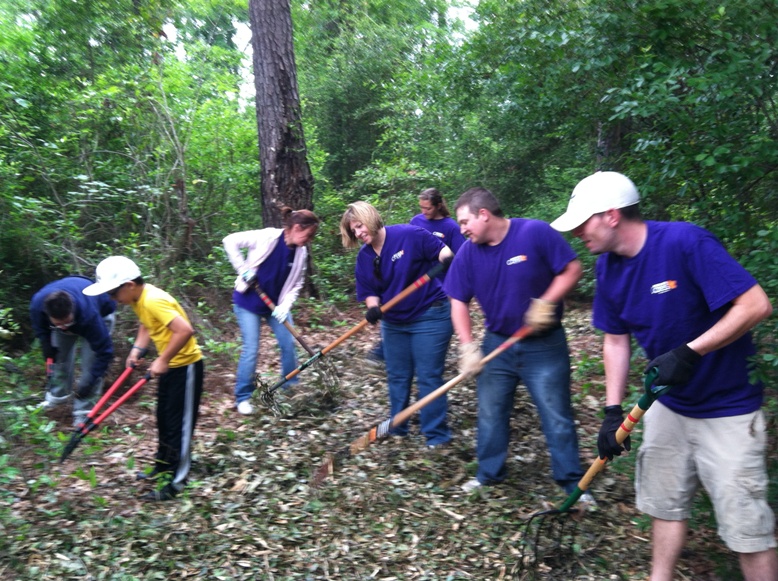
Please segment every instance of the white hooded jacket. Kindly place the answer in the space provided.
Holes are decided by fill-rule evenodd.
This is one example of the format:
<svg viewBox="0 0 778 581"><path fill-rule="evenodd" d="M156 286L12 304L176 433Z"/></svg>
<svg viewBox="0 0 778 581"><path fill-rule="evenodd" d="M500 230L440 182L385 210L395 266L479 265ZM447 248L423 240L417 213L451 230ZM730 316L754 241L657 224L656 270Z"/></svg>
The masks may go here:
<svg viewBox="0 0 778 581"><path fill-rule="evenodd" d="M267 258L273 251L285 230L278 228L266 228L259 230L253 230L234 233L227 236L223 239L223 246L231 263L238 274L234 286L235 290L244 293L250 288L242 278L240 274L248 270L256 270ZM282 308L289 312L298 295L303 283L307 260L307 250L306 246L300 246L295 253L292 268L281 290L277 306ZM244 259L243 248L247 251Z"/></svg>

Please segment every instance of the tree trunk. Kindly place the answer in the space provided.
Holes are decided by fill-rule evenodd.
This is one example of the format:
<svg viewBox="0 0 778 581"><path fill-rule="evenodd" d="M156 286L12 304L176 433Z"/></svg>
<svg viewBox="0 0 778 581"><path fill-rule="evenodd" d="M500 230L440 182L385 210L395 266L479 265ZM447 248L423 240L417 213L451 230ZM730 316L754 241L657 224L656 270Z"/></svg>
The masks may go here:
<svg viewBox="0 0 778 581"><path fill-rule="evenodd" d="M306 157L306 148L303 131L293 44L290 0L250 0L249 8L252 33L253 65L256 93L256 104L261 174L261 194L263 227L280 226L280 208L285 205L295 209L313 209L313 178Z"/></svg>

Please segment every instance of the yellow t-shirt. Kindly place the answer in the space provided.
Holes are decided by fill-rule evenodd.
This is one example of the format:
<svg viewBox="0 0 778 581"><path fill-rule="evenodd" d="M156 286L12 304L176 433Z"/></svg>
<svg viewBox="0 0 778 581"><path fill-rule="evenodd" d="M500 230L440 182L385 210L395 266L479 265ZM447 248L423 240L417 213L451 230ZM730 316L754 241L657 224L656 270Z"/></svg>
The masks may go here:
<svg viewBox="0 0 778 581"><path fill-rule="evenodd" d="M167 327L176 317L180 316L189 322L187 315L176 299L166 292L146 282L138 301L132 303L132 308L142 324L148 331L158 353L162 353L167 346L172 336L172 331ZM202 358L200 349L193 335L170 361L169 368L182 367L198 361Z"/></svg>

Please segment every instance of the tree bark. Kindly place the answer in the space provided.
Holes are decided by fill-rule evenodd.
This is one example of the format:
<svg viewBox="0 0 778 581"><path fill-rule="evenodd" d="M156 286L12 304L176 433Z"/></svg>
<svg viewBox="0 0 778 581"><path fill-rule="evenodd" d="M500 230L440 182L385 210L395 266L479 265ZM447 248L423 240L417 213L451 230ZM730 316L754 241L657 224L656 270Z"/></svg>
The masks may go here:
<svg viewBox="0 0 778 581"><path fill-rule="evenodd" d="M313 178L307 161L296 72L292 32L291 6L289 0L250 0L249 7L252 38L254 79L256 91L256 111L258 130L261 173L261 194L263 227L281 226L279 209L285 205L295 209L313 209Z"/></svg>

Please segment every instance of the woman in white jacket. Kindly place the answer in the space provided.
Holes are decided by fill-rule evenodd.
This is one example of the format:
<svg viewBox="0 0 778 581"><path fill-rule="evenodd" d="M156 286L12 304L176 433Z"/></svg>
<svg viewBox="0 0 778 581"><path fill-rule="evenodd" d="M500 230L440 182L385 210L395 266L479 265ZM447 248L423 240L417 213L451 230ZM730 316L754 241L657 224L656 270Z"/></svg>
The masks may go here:
<svg viewBox="0 0 778 581"><path fill-rule="evenodd" d="M307 258L307 245L316 233L319 222L318 216L308 210L295 211L285 206L281 211L284 228L269 228L233 233L224 238L223 245L230 261L238 274L233 291L233 307L241 332L243 344L238 365L235 389L236 404L238 412L245 415L253 414L254 410L249 400L255 388L254 381L260 338L261 320L265 319L275 335L281 350L282 374L286 375L298 367L293 336L284 325L284 321L291 320L290 310L303 284ZM259 297L256 291L257 285L265 292L276 306L272 312ZM293 378L285 387L291 387L296 384L298 378Z"/></svg>

